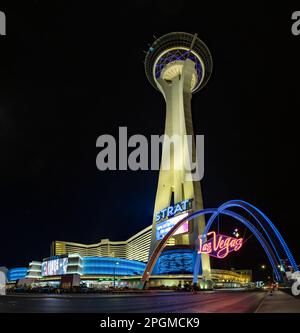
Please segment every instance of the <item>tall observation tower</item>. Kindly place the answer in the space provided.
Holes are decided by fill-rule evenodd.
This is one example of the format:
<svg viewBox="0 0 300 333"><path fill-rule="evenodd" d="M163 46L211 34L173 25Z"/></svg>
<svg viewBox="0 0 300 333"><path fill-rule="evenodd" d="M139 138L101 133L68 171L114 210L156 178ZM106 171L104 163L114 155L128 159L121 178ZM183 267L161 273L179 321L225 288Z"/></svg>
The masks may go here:
<svg viewBox="0 0 300 333"><path fill-rule="evenodd" d="M192 94L203 88L209 79L212 71L212 59L208 47L195 35L182 32L173 32L156 39L147 52L145 60L145 69L147 77L153 87L163 94L166 104L165 135L169 137L178 135L183 139L185 135L193 135L193 129L191 109L191 102ZM175 149L164 141L163 143L161 164L157 189L152 227L152 235L150 251L150 256L160 239L159 232L163 226L162 222L169 219L166 208L171 207L181 202L185 205L184 210L190 211L203 209L202 195L199 181L187 180L185 176L184 164L187 157L188 144L182 149ZM188 226L182 233L175 236L172 241L174 246L193 246L198 234L204 230L205 224L204 216L196 220L190 221ZM208 256L202 255L202 276L210 277L210 264ZM163 170L162 165L168 158L170 162L170 170ZM195 149L192 149L192 157L195 162ZM178 165L182 166L181 170Z"/></svg>

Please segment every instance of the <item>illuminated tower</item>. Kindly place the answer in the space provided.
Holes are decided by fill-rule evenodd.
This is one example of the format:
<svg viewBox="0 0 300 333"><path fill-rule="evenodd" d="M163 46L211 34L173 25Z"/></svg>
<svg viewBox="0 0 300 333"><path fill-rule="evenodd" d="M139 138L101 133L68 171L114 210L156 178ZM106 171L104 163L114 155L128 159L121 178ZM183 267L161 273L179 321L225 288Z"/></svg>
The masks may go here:
<svg viewBox="0 0 300 333"><path fill-rule="evenodd" d="M193 135L193 129L191 109L191 100L192 94L202 89L209 79L212 69L212 57L207 47L196 35L180 32L173 32L156 39L147 52L145 60L145 69L147 77L151 84L163 94L166 104L165 136L179 135L182 139L186 135ZM192 198L192 205L191 210L198 210L203 209L202 195L199 181L186 180L184 166L184 161L191 154L195 162L195 149L188 155L189 146L184 144L183 149L174 149L174 146L167 146L164 140L162 150L161 165L170 158L170 170L164 170L160 167L152 227L152 234L150 255L159 241L157 234L157 213L171 205ZM188 232L174 236L174 245L193 245L199 233L203 232L205 225L204 216L189 222ZM202 255L202 270L203 276L210 277L210 264L208 256ZM179 164L182 168L178 169Z"/></svg>

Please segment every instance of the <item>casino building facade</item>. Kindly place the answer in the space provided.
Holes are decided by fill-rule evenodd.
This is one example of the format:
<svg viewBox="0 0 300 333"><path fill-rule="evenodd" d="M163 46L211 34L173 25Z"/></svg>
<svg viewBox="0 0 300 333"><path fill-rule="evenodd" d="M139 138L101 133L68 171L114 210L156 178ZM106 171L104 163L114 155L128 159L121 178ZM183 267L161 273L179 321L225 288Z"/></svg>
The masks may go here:
<svg viewBox="0 0 300 333"><path fill-rule="evenodd" d="M28 285L33 286L47 286L60 287L66 277L75 275L80 277L80 281L89 287L100 289L112 287L120 287L141 288L141 277L145 269L149 254L152 226L148 226L125 241L113 241L106 239L101 239L99 243L89 245L71 242L52 241L51 256L40 261L31 261L27 267L18 267L9 269L6 274L9 285L16 286ZM195 252L193 248L182 245L177 245L170 242L156 263L148 286L148 288L185 286L192 283L192 275L195 259ZM218 270L212 269L212 278L216 287L226 286L231 287L245 285L252 280L251 271Z"/></svg>
<svg viewBox="0 0 300 333"><path fill-rule="evenodd" d="M148 262L149 251L151 239L151 230L153 229L149 226L139 232L128 239L124 241L112 241L108 239L101 239L99 243L89 245L71 242L59 241L54 241L51 246L51 255L54 256L74 253L79 254L83 257L104 257L119 258L138 261L144 262Z"/></svg>

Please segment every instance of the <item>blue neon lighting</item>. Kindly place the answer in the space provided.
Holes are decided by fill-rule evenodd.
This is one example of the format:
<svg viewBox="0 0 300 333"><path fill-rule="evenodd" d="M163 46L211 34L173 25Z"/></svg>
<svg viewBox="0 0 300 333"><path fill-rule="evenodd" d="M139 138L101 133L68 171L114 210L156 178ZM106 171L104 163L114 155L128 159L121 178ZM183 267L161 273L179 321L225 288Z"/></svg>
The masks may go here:
<svg viewBox="0 0 300 333"><path fill-rule="evenodd" d="M287 245L282 236L278 230L275 226L271 221L264 213L254 206L246 202L242 201L244 203L252 207L253 208L263 216L263 217L269 224L279 239L281 244L285 250L286 253L292 266L295 271L299 271L298 265L297 265L295 260L290 250Z"/></svg>
<svg viewBox="0 0 300 333"><path fill-rule="evenodd" d="M199 211L198 211L191 214L185 219L181 221L189 220L208 213L217 214L222 213L220 214L225 214L237 219L248 227L254 234L261 244L266 253L271 264L275 272L276 278L279 282L280 281L282 280L281 273L279 273L277 266L272 257L257 229L248 221L244 218L238 214L233 212L224 210L225 211L221 211L218 209L207 209ZM198 254L195 261L194 272L194 276L193 281L196 282L198 281L198 273L201 266L200 264L201 258L201 256L202 255ZM203 234L203 238L205 238L205 236L208 232L209 228L208 223ZM214 220L209 224L211 225ZM177 223L180 224L180 222Z"/></svg>
<svg viewBox="0 0 300 333"><path fill-rule="evenodd" d="M215 217L219 214L225 214L230 216L238 220L247 226L254 234L261 244L266 253L271 264L274 270L277 280L280 281L282 280L282 276L278 269L277 265L274 261L269 251L266 247L264 242L257 229L247 220L238 214L236 213L218 208L219 209L216 209L211 217L208 222L203 233L203 240L205 240L205 236L208 232L210 228L211 225L215 219ZM200 265L199 260L200 262L200 255L198 255L197 258L195 265L194 276L194 282L196 282L198 278L196 273ZM199 212L192 213L187 219L189 220L203 214L203 211L197 211Z"/></svg>
<svg viewBox="0 0 300 333"><path fill-rule="evenodd" d="M284 251L288 258L290 263L295 271L298 271L299 269L292 254L291 253L288 247L277 228L275 226L266 215L254 206L244 201L240 200L232 200L225 203L219 207L217 212L213 214L207 224L204 233L206 235L210 227L217 215L227 208L234 207L239 207L251 214L260 225L264 231L271 244L273 249L276 254L280 263L280 257L274 244L269 234L264 227L263 222L267 222L267 224L271 227L284 250ZM248 207L250 207L256 212L262 216L263 220L261 221L259 220ZM275 270L278 270L277 266Z"/></svg>
<svg viewBox="0 0 300 333"><path fill-rule="evenodd" d="M188 249L177 248L173 249L168 249L163 252L162 253L156 263L153 269L153 275L176 274L192 274L194 269L195 261L195 253L194 249Z"/></svg>
<svg viewBox="0 0 300 333"><path fill-rule="evenodd" d="M278 271L277 265L274 261L261 236L257 229L247 220L243 217L236 213L229 211L224 210L224 211L221 212L224 214L233 217L240 221L249 228L256 237L261 244L265 251L272 266L276 276L276 277L279 282L282 278L281 279L281 275Z"/></svg>
<svg viewBox="0 0 300 333"><path fill-rule="evenodd" d="M118 258L104 257L83 257L83 275L112 275L129 276L140 275L145 271L146 264L143 262L132 260Z"/></svg>
<svg viewBox="0 0 300 333"><path fill-rule="evenodd" d="M163 57L159 58L155 68L155 78L159 78L164 67L168 64L180 60L178 61L183 61L187 59L188 59L192 60L195 64L195 68L197 73L197 78L198 78L196 86L198 85L202 78L203 74L202 64L201 63L199 59L193 53L186 50L180 49L175 49L177 50L172 50L166 53Z"/></svg>
<svg viewBox="0 0 300 333"><path fill-rule="evenodd" d="M13 268L8 270L7 277L8 281L16 281L20 279L25 278L27 274L28 268L24 267L16 267L18 268Z"/></svg>
<svg viewBox="0 0 300 333"><path fill-rule="evenodd" d="M260 226L264 231L267 236L280 263L280 257L274 244L271 238L262 224L258 218L249 210L243 206L237 204L233 205L234 204L229 204L225 203L217 209L217 210L210 218L207 224L203 234L207 234L212 224L215 220L217 216L223 212L226 208L229 208L235 206L242 208L246 211L258 222Z"/></svg>
<svg viewBox="0 0 300 333"><path fill-rule="evenodd" d="M266 253L274 271L276 276L277 281L281 281L282 279L281 273L279 273L277 265L274 261L271 254L266 246L264 241L261 235L255 227L246 219L240 215L236 213L231 211L224 210L219 212L219 213L227 215L234 218L238 220L248 227L256 237L262 246ZM194 282L197 282L198 278L198 273L196 274L197 270L200 265L200 259L201 255L199 254L198 254L195 265L194 276ZM209 229L206 226L204 234L205 235ZM211 225L214 220L209 224Z"/></svg>
<svg viewBox="0 0 300 333"><path fill-rule="evenodd" d="M262 223L266 222L266 225L271 227L275 235L275 239L278 239L291 265L295 271L300 271L285 241L277 229L267 216L254 206L244 201L238 200L233 200L225 203L217 209L214 208L210 209L205 209L198 211L192 213L186 217L181 219L167 234L159 245L159 251L154 251L150 259L151 266L147 266L143 276L143 279L151 273L153 259L153 255L155 255L154 259L154 263L161 252L161 248L165 245L167 241L176 231L182 224L195 218L207 214L212 214L206 226L202 236L204 241L211 225L219 214L224 214L232 217L240 221L250 229L259 241L266 253L274 271L277 280L281 282L283 277L281 272L278 268L278 265L281 261L273 240ZM225 209L226 208L239 207L251 215L259 224L265 234L271 245L271 248L263 236L253 224L239 214ZM200 264L201 256L199 253L196 257L194 268L194 282L198 282L198 275ZM253 209L255 213L259 214L264 220L260 220L249 208L250 207Z"/></svg>
<svg viewBox="0 0 300 333"><path fill-rule="evenodd" d="M270 242L275 253L280 263L280 259L281 259L276 248L276 247L269 234L261 222L255 215L252 211L241 205L237 203L238 204L233 204L234 200L229 202L230 204L230 205L227 203L219 207L220 210L222 210L224 205L224 209L227 208L233 207L234 206L242 208L250 214L259 224L261 228L262 228Z"/></svg>

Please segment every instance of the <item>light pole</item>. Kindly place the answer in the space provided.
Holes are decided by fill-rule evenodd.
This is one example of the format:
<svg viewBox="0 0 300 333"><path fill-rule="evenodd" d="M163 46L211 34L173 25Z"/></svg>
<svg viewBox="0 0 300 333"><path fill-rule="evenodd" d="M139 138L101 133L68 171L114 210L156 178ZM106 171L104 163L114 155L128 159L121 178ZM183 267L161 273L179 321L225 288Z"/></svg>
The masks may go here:
<svg viewBox="0 0 300 333"><path fill-rule="evenodd" d="M116 265L120 264L118 263L120 262L116 261L114 267L114 273L113 286L115 290L115 279L116 269Z"/></svg>
<svg viewBox="0 0 300 333"><path fill-rule="evenodd" d="M266 269L266 265L264 264L263 263L260 267L262 271L263 271L267 270ZM264 280L266 277L266 273L264 272L263 277Z"/></svg>

